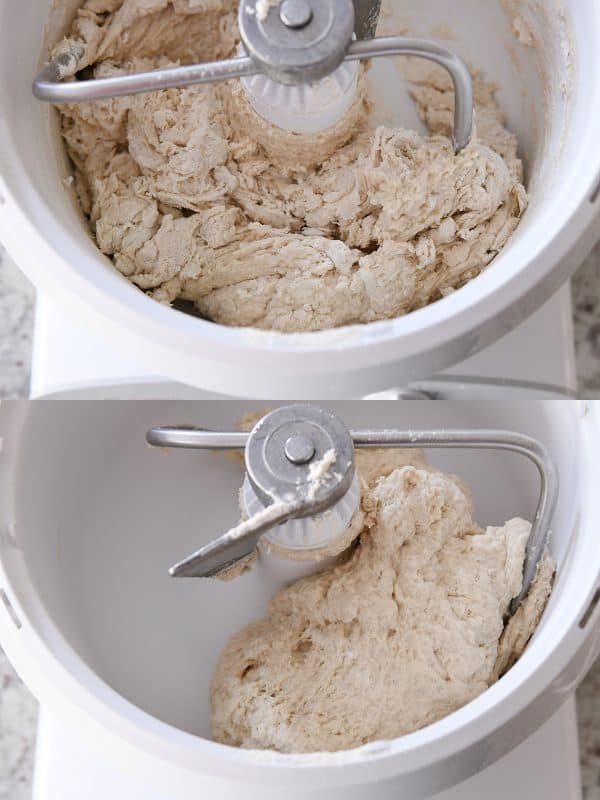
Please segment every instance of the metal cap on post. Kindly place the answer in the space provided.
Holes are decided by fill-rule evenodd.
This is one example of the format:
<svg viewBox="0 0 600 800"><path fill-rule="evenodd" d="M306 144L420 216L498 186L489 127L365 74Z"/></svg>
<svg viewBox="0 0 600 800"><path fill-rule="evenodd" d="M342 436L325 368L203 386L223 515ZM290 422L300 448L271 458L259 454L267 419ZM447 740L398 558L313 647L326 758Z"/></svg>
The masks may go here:
<svg viewBox="0 0 600 800"><path fill-rule="evenodd" d="M289 85L320 80L333 72L343 61L354 32L354 6L352 0L288 0L269 9L267 15L260 13L259 0L243 0L239 9L239 24L242 41L248 55L262 72L278 83Z"/></svg>
<svg viewBox="0 0 600 800"><path fill-rule="evenodd" d="M328 508L348 491L354 476L354 448L351 436L339 419L324 410L311 406L288 406L272 412L263 418L252 431L246 446L246 468L249 480L257 496L266 507L277 498L300 497L310 495L312 513ZM311 485L314 475L313 467L324 459L330 453L329 469L324 471L320 481Z"/></svg>

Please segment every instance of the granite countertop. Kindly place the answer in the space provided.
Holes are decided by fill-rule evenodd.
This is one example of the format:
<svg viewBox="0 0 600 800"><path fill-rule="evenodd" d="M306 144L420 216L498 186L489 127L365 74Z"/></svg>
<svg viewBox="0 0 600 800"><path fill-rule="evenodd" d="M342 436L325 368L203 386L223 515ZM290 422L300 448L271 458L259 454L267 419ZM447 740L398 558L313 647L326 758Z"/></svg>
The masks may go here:
<svg viewBox="0 0 600 800"><path fill-rule="evenodd" d="M588 397L600 399L600 243L595 249L578 272L573 282L574 320L580 393Z"/></svg>
<svg viewBox="0 0 600 800"><path fill-rule="evenodd" d="M27 280L8 258L0 245L0 397L20 397L28 395L33 325L34 291Z"/></svg>
<svg viewBox="0 0 600 800"><path fill-rule="evenodd" d="M30 800L33 757L37 712L36 703L17 677L0 650L0 800ZM27 396L31 352L34 293L28 283L0 251L0 397ZM578 366L581 394L591 397L600 397L600 244L578 273L573 285ZM600 800L600 662L594 669L578 694L584 791L584 800Z"/></svg>

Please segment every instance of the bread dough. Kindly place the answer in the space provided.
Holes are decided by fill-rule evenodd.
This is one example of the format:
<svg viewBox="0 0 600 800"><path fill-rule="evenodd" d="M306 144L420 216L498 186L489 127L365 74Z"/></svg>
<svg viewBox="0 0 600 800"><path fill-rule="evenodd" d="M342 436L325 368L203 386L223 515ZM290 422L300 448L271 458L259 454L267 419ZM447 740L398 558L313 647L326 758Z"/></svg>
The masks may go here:
<svg viewBox="0 0 600 800"><path fill-rule="evenodd" d="M230 640L219 659L211 689L213 735L217 741L235 746L290 752L339 751L372 741L397 738L434 722L467 704L490 686L520 657L540 618L550 593L556 565L546 552L532 591L516 615L504 624L512 597L519 595L530 524L518 518L483 531L473 521L469 490L457 479L428 468L421 454L404 451L357 451L357 467L364 481L361 511L362 525L359 542L338 567L297 582L277 594L269 605L269 618L247 626Z"/></svg>
<svg viewBox="0 0 600 800"><path fill-rule="evenodd" d="M492 88L476 77L478 137L459 155L454 155L448 136L452 125L453 92L449 78L441 71L421 69L413 90L419 111L434 135L424 138L413 132L381 126L371 131L364 67L355 102L337 126L321 134L296 134L279 130L259 117L245 98L240 82L178 89L61 107L63 137L74 166L76 191L100 249L130 281L161 302L192 301L200 314L221 324L291 332L312 331L397 317L438 299L478 275L502 249L517 226L527 203L515 138L505 130ZM69 37L57 50L70 53L79 44L85 53L82 65L97 77L227 57L237 51L236 0L87 0L78 13Z"/></svg>

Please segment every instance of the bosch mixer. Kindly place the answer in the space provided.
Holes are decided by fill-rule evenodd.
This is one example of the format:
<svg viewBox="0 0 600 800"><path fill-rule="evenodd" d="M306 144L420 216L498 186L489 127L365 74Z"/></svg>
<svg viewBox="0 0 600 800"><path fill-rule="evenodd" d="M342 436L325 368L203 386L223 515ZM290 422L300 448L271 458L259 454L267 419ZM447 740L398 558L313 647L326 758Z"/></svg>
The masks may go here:
<svg viewBox="0 0 600 800"><path fill-rule="evenodd" d="M472 797L579 797L580 786L573 692L598 654L600 571L596 480L600 418L596 405L540 400L575 387L569 290L539 309L571 275L594 239L599 210L600 7L591 1L454 2L451 19L442 0L393 4L383 23L395 35L375 37L379 2L245 1L240 10L241 52L230 61L106 80L64 79L78 68L78 51L64 53L47 66L47 55L67 32L79 1L31 0L30 14L6 2L0 11L0 236L40 290L32 393L76 398L192 398L195 403L51 403L0 408L0 636L4 649L42 705L36 763L35 800L105 797L182 800L200 795L241 798L405 798L445 800ZM472 84L466 64L480 68L500 85L501 102L527 162L530 209L509 246L480 277L442 300L401 319L315 334L289 335L225 327L158 305L123 279L93 243L68 186L69 173L54 113L43 100L70 102L238 76L254 109L272 124L293 132L314 132L335 124L355 97L358 62L372 58L373 100L405 128L419 125L391 54L431 58L450 72L456 91L454 146L458 152L472 137ZM344 546L360 494L354 463L357 447L426 447L435 466L460 474L473 489L479 520L491 523L515 513L533 521L524 582L525 594L547 542L558 565L555 589L539 629L519 662L504 678L469 705L416 734L343 752L293 756L223 747L210 739L208 686L217 655L232 632L263 615L272 592L290 579L324 569ZM236 420L259 405L246 402L206 402L207 393L286 399L360 396L392 387L382 398L450 398L461 402L336 402L327 410L314 406L277 409L247 434L234 433ZM259 555L235 581L182 580L242 567ZM246 449L246 476L235 461L204 449ZM532 34L530 43L515 39L518 18ZM234 500L241 487L242 522ZM452 366L454 375L430 377Z"/></svg>

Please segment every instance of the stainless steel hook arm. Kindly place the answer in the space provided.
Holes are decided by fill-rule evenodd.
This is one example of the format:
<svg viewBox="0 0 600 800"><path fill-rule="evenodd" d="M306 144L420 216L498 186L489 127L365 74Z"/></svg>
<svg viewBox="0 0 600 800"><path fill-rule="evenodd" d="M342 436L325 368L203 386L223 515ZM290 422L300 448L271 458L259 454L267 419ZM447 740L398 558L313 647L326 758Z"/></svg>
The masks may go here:
<svg viewBox="0 0 600 800"><path fill-rule="evenodd" d="M82 47L78 52L60 55L44 68L33 83L33 96L42 101L58 104L78 103L198 84L218 82L262 73L261 69L249 56L215 62L171 68L128 75L86 80L65 81L66 68L74 61L80 61L83 55ZM474 101L472 81L468 68L462 59L450 50L430 40L398 36L391 36L357 41L350 44L344 60L352 61L400 55L420 57L434 62L443 67L451 76L455 91L455 106L453 144L457 153L464 149L472 139Z"/></svg>
<svg viewBox="0 0 600 800"><path fill-rule="evenodd" d="M544 445L532 438L518 433L488 429L475 431L471 430L421 431L378 430L350 431L355 446L361 448L431 448L488 449L515 452L525 457L536 466L540 480L540 491L537 508L528 542L524 570L522 591L512 602L511 613L515 612L528 593L534 580L548 540L550 525L556 507L559 483L558 472L553 460ZM155 428L148 432L146 441L153 446L164 447L219 450L243 449L249 437L247 433L224 432L171 428Z"/></svg>

